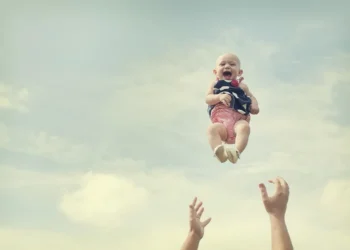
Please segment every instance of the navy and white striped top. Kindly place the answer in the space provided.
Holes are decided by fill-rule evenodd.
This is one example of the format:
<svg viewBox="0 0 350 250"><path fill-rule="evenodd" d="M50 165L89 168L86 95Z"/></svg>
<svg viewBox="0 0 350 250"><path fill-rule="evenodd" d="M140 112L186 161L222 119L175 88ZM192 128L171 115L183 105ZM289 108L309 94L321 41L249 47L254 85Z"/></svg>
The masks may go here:
<svg viewBox="0 0 350 250"><path fill-rule="evenodd" d="M238 87L238 82L236 81L219 80L214 86L213 90L213 94L221 94L221 93L230 95L231 97L230 108L231 108L242 114L246 115L250 114L250 107L252 102L250 98L246 95L242 88ZM208 108L208 112L211 116L211 112L215 105L209 105Z"/></svg>

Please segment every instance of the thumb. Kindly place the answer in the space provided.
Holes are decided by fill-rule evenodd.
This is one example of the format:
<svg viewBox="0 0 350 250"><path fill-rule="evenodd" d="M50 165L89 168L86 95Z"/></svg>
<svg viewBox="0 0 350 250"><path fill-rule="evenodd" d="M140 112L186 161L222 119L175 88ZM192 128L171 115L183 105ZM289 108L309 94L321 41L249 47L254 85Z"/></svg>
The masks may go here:
<svg viewBox="0 0 350 250"><path fill-rule="evenodd" d="M210 223L211 219L212 218L210 218L206 219L206 220L202 222L203 227L205 227Z"/></svg>
<svg viewBox="0 0 350 250"><path fill-rule="evenodd" d="M260 185L259 183L259 187L260 189L261 195L263 202L266 202L268 199L268 195L265 185L261 183Z"/></svg>

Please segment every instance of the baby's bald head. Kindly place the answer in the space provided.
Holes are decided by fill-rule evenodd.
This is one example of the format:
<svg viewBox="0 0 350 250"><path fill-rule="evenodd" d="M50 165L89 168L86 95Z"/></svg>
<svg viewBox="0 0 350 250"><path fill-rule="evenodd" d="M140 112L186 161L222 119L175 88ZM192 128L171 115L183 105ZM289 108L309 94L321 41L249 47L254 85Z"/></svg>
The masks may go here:
<svg viewBox="0 0 350 250"><path fill-rule="evenodd" d="M241 69L241 65L240 60L237 55L236 55L232 53L225 53L217 58L216 63L215 69L213 71L217 78L218 79L223 80L221 79L230 80L235 79L239 76L241 76L243 72Z"/></svg>
<svg viewBox="0 0 350 250"><path fill-rule="evenodd" d="M237 62L239 67L240 67L240 60L237 55L236 55L232 53L226 53L224 54L219 56L216 61L216 66L221 65L219 64L223 62L224 61L233 61Z"/></svg>

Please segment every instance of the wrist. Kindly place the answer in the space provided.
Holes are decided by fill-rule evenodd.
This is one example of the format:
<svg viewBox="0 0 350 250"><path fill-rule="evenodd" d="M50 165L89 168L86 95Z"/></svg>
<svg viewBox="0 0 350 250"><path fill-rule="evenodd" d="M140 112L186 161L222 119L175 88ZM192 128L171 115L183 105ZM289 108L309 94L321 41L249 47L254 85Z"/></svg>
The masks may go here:
<svg viewBox="0 0 350 250"><path fill-rule="evenodd" d="M269 214L269 218L271 223L285 223L285 215L283 214Z"/></svg>
<svg viewBox="0 0 350 250"><path fill-rule="evenodd" d="M221 101L220 98L222 94L220 93L216 94L213 94L214 96L215 101L220 102Z"/></svg>
<svg viewBox="0 0 350 250"><path fill-rule="evenodd" d="M188 239L190 239L191 241L195 241L199 242L201 239L202 238L195 233L196 232L190 231L189 230L188 237L187 235Z"/></svg>
<svg viewBox="0 0 350 250"><path fill-rule="evenodd" d="M206 99L206 103L209 105L214 105L222 101L220 99L220 94L211 94L207 96Z"/></svg>

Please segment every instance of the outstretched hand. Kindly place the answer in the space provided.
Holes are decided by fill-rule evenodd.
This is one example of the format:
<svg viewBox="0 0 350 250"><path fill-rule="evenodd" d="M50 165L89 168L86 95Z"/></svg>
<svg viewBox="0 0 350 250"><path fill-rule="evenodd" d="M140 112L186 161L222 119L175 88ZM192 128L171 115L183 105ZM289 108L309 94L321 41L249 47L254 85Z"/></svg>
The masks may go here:
<svg viewBox="0 0 350 250"><path fill-rule="evenodd" d="M197 198L194 198L193 202L189 206L189 216L190 232L197 236L200 240L203 237L204 233L204 228L210 223L211 219L212 218L209 218L203 221L201 221L201 217L204 211L204 207L202 207L203 203L201 202L197 204Z"/></svg>
<svg viewBox="0 0 350 250"><path fill-rule="evenodd" d="M274 184L276 189L275 188L275 192L273 196L268 196L268 194L265 185L261 183L259 186L261 193L263 203L268 214L278 217L284 217L285 213L286 213L287 205L289 197L289 186L287 182L282 178L281 177L277 177L277 178L273 180L269 180L269 182Z"/></svg>

